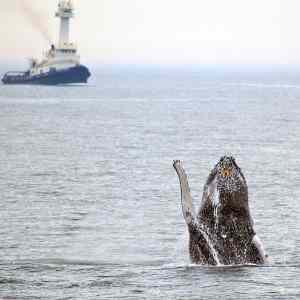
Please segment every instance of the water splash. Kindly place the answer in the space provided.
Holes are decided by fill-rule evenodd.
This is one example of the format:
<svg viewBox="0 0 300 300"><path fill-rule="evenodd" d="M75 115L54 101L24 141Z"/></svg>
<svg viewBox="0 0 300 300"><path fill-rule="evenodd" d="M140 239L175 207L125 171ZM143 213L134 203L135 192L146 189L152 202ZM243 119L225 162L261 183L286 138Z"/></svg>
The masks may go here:
<svg viewBox="0 0 300 300"><path fill-rule="evenodd" d="M219 259L218 254L210 238L204 229L199 226L199 230L203 236L206 242L210 249L210 253L212 254L213 258L216 263L217 266L221 266L223 264L221 264Z"/></svg>
<svg viewBox="0 0 300 300"><path fill-rule="evenodd" d="M254 235L253 239L252 241L258 250L260 254L264 261L264 263L269 264L271 263L270 259L266 253L264 249L263 245L260 239L257 235Z"/></svg>
<svg viewBox="0 0 300 300"><path fill-rule="evenodd" d="M208 191L210 196L212 207L213 205L213 211L215 223L215 231L218 227L219 223L219 219L218 210L221 204L220 201L220 196L219 191L216 184L216 180L214 180L210 185L208 188L209 189Z"/></svg>
<svg viewBox="0 0 300 300"><path fill-rule="evenodd" d="M215 228L214 228L216 231L219 225L219 216L218 211L221 204L220 205L220 200L219 196L220 197L218 189L217 188L214 192L212 201L214 217L215 223Z"/></svg>

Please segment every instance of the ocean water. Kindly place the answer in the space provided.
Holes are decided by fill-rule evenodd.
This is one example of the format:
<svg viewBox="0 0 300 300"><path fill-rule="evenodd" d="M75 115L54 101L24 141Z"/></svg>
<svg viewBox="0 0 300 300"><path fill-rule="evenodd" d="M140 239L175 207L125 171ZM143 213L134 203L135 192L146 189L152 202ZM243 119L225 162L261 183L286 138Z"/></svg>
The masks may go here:
<svg viewBox="0 0 300 300"><path fill-rule="evenodd" d="M45 87L41 86L0 86L0 299L261 299L300 299L300 75L284 72L248 72L236 73L199 70L123 68L107 68L96 72L88 86ZM200 202L203 186L210 170L223 154L232 153L247 178L251 211L255 221L255 228L272 260L269 266L248 266L214 267L191 265L188 257L186 228L181 211L179 183L171 164L174 159L182 160L187 171L195 204Z"/></svg>

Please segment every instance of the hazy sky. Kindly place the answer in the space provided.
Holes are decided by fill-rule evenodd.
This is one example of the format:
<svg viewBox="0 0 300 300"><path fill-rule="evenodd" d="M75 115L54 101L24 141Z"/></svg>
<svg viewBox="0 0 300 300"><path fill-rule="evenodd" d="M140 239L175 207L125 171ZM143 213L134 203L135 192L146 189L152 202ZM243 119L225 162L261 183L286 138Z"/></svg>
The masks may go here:
<svg viewBox="0 0 300 300"><path fill-rule="evenodd" d="M300 58L300 0L295 0L75 0L76 12L76 18L72 20L71 35L77 44L83 61L96 61L100 63L111 63L190 64L300 64ZM43 35L34 27L39 24L44 30L49 31L52 39L57 40L58 30L58 20L53 17L58 0L0 0L1 6L0 16L1 20L0 33L1 42L0 51L0 60L15 59L22 59L32 56L39 56L47 47L47 42ZM22 2L31 7L40 18L34 22L29 20L28 12L24 12Z"/></svg>

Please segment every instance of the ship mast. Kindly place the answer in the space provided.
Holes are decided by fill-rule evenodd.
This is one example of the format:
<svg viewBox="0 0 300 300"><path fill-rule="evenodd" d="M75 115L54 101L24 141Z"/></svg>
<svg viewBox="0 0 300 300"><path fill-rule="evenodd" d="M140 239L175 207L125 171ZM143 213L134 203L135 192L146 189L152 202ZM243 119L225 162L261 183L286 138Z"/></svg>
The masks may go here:
<svg viewBox="0 0 300 300"><path fill-rule="evenodd" d="M61 19L60 25L59 44L59 48L64 48L69 46L69 28L70 18L74 18L74 10L73 5L71 0L60 0L58 6L58 11L57 11L55 16Z"/></svg>

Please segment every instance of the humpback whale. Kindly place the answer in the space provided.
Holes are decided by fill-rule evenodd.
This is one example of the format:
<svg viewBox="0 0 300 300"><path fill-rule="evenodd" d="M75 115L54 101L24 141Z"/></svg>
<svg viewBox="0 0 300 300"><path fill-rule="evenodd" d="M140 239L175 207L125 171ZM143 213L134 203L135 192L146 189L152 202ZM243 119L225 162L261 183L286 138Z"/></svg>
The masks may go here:
<svg viewBox="0 0 300 300"><path fill-rule="evenodd" d="M181 191L181 202L183 215L188 228L189 236L189 250L191 262L196 264L215 265L257 264L263 264L268 262L268 257L265 252L262 244L254 229L253 221L250 213L248 199L248 189L246 180L241 170L232 156L223 156L210 173L204 187L202 199L198 212L196 213L191 195L187 177L181 161L177 160L172 164L178 174Z"/></svg>

